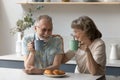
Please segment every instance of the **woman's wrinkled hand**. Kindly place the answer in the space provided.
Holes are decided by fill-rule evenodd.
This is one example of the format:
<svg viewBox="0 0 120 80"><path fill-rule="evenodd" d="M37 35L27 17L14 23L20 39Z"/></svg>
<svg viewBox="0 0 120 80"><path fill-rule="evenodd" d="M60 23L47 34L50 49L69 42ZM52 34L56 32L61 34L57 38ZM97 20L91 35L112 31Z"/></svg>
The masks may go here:
<svg viewBox="0 0 120 80"><path fill-rule="evenodd" d="M89 49L88 45L84 44L84 42L81 42L80 45L79 49L80 47L80 49L85 51L89 51Z"/></svg>

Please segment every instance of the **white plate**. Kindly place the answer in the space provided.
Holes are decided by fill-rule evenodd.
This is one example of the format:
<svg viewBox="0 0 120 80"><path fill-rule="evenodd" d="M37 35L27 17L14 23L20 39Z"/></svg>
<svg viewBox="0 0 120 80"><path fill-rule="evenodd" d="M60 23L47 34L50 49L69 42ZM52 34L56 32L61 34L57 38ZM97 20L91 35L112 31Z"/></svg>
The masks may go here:
<svg viewBox="0 0 120 80"><path fill-rule="evenodd" d="M52 75L44 74L45 76L55 78L65 77L66 75L67 74L59 75Z"/></svg>

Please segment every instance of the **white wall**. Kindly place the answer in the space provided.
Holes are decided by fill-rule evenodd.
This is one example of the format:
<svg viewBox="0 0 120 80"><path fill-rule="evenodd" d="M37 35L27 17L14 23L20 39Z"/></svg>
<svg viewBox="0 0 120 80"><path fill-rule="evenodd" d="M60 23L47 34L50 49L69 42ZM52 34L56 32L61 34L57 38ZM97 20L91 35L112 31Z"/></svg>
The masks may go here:
<svg viewBox="0 0 120 80"><path fill-rule="evenodd" d="M15 23L17 19L21 17L22 13L22 9L20 5L16 4L17 0L11 0L12 1L6 0L0 0L0 15L1 13L0 18L0 23L1 21L0 28L1 28L0 31L0 54L5 54L14 53L15 51L15 37L13 36L11 36L10 32L10 28L15 27ZM18 0L19 1L21 0Z"/></svg>
<svg viewBox="0 0 120 80"><path fill-rule="evenodd" d="M46 6L45 4L45 7L39 11L35 12L35 17L41 14L46 14L50 15L53 19L54 27L53 33L60 34L64 37L65 43L65 52L68 48L68 42L71 37L70 38L70 33L72 33L72 31L70 27L71 23L71 21L77 18L82 15L86 15L92 18L95 22L98 27L103 34L103 41L104 39L107 47L107 54L109 54L110 50L110 43L114 43L112 42L119 43L120 45L120 35L119 37L120 31L120 11L120 5L48 5ZM15 3L21 0L10 0L12 1L6 0L0 0L0 21L1 19L0 26L0 54L16 53L15 52L15 43L16 37L9 34L9 29L15 26L15 23L18 18L22 18L21 17L23 13L23 9L26 10L26 8L30 7L32 6L23 6L24 8L21 7L20 4L17 4ZM34 5L33 7L35 7Z"/></svg>

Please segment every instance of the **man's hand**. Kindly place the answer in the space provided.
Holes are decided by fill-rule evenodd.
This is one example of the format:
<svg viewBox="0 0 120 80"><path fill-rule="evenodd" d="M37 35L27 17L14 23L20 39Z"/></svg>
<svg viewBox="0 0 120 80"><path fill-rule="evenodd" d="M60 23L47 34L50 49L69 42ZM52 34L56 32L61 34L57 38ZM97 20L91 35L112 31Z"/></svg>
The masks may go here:
<svg viewBox="0 0 120 80"><path fill-rule="evenodd" d="M30 68L24 70L25 73L30 74L43 74L44 70L35 68L36 67L31 66Z"/></svg>
<svg viewBox="0 0 120 80"><path fill-rule="evenodd" d="M28 50L31 52L35 52L34 46L34 42L32 41L33 42L29 42L27 46Z"/></svg>

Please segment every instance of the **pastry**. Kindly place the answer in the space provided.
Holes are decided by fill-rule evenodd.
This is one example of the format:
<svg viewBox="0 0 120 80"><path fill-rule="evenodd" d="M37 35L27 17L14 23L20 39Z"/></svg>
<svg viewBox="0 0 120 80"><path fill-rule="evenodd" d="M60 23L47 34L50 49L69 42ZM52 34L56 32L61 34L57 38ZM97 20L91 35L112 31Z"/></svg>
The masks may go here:
<svg viewBox="0 0 120 80"><path fill-rule="evenodd" d="M45 69L44 74L53 75L52 70L46 70Z"/></svg>
<svg viewBox="0 0 120 80"><path fill-rule="evenodd" d="M66 73L62 70L54 69L56 70L48 70L48 69L44 71L44 74L51 75L62 75Z"/></svg>
<svg viewBox="0 0 120 80"><path fill-rule="evenodd" d="M59 75L59 70L55 69L57 70L53 70L53 74L55 75Z"/></svg>
<svg viewBox="0 0 120 80"><path fill-rule="evenodd" d="M66 73L62 70L59 70L59 75L62 75Z"/></svg>
<svg viewBox="0 0 120 80"><path fill-rule="evenodd" d="M61 70L53 70L53 74L56 75L61 75L65 74L65 72Z"/></svg>

